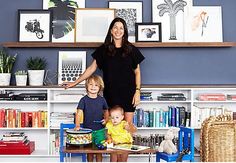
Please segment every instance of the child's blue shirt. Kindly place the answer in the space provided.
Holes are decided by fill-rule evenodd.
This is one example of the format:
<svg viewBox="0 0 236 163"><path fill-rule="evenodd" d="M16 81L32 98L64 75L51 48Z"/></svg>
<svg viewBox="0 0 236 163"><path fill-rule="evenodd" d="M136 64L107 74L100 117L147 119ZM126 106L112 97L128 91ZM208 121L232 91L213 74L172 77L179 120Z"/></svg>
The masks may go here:
<svg viewBox="0 0 236 163"><path fill-rule="evenodd" d="M82 97L78 104L77 109L79 109L83 110L84 118L83 126L84 128L88 128L94 130L98 130L104 128L104 124L103 126L102 123L93 122L96 121L102 121L100 120L104 119L104 111L108 109L108 106L106 101L104 97L100 96L99 96L96 98L91 98L87 95L83 97Z"/></svg>

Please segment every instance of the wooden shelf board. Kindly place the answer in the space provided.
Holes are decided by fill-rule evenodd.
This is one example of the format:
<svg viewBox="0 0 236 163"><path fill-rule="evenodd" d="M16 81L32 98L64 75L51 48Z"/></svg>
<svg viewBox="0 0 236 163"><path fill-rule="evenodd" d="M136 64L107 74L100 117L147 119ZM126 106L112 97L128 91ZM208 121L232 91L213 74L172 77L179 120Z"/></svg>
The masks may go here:
<svg viewBox="0 0 236 163"><path fill-rule="evenodd" d="M12 48L94 48L98 47L103 43L99 42L91 42L71 43L61 43L43 42L6 42L1 44L5 47ZM160 43L154 42L134 42L136 43L132 43L137 47L150 48L160 47L158 48L173 47L218 47L231 47L236 46L236 42L164 42Z"/></svg>

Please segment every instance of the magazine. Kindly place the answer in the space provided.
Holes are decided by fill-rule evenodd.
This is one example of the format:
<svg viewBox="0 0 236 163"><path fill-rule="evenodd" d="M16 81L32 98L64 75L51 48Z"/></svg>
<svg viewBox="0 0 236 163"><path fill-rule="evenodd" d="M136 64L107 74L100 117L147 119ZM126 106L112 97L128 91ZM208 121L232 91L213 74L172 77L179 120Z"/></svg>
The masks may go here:
<svg viewBox="0 0 236 163"><path fill-rule="evenodd" d="M135 151L133 152L138 151L140 151L151 148L147 146L134 145L132 144L116 144L118 145L114 145L114 146L110 148L115 149L126 150L131 151Z"/></svg>

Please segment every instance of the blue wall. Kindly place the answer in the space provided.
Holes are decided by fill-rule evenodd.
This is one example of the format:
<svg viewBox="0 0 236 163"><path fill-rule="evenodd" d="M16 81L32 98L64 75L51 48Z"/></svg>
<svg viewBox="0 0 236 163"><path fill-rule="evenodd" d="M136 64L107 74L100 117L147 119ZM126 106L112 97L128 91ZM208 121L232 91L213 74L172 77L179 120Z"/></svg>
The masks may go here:
<svg viewBox="0 0 236 163"><path fill-rule="evenodd" d="M236 60L236 47L229 48L139 48L146 58L141 65L142 77L142 83L145 84L236 84L236 68L235 64ZM1 24L0 31L0 42L10 42L17 41L17 9L42 9L42 0L0 0L0 20ZM90 54L96 49L92 48L79 49L61 48L18 48L11 48L12 53L18 52L18 58L14 70L19 69L26 69L25 62L26 59L31 56L43 56L47 59L49 63L48 67L51 77L56 74L57 68L57 58L59 50L87 50L87 65L91 63L91 58ZM223 28L223 33L224 41L229 42L236 42L236 23L235 18L236 12L235 8L236 4L236 0L193 0L195 5L218 5L222 6ZM151 0L143 0L143 22L151 22ZM86 7L97 7L101 8L109 6L107 0L86 0ZM53 81L55 85L58 81L54 79ZM14 83L14 79L13 77L12 83Z"/></svg>

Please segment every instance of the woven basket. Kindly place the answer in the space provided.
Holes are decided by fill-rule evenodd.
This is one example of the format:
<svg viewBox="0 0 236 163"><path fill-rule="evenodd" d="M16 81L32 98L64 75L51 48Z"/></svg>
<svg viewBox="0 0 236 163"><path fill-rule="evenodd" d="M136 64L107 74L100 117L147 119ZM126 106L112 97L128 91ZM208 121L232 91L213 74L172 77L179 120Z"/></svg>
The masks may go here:
<svg viewBox="0 0 236 163"><path fill-rule="evenodd" d="M214 117L210 117L204 121L201 128L200 143L200 153L201 161L204 162L236 162L236 121L233 121L231 116L223 115L219 115L221 116Z"/></svg>

